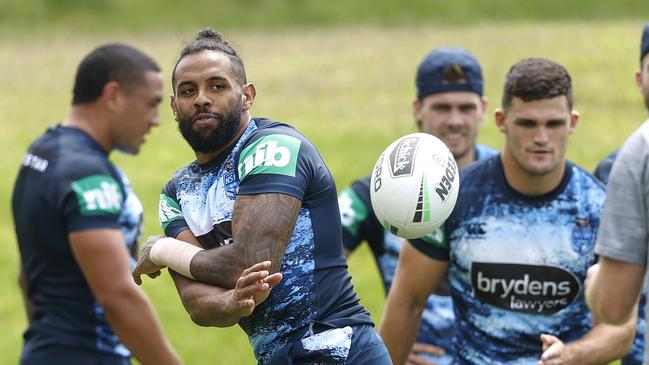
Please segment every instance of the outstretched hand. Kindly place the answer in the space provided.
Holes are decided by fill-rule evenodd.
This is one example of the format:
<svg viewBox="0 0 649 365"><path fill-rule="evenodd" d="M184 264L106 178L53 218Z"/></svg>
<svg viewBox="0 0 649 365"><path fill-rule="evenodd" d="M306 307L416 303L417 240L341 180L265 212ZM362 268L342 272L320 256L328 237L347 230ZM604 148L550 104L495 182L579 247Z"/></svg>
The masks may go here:
<svg viewBox="0 0 649 365"><path fill-rule="evenodd" d="M156 278L162 273L159 271L165 267L158 265L152 262L150 256L151 249L156 242L161 239L165 237L165 236L158 235L149 237L140 250L138 257L138 261L135 268L132 273L133 279L137 285L142 285L141 275L145 274L151 278Z"/></svg>
<svg viewBox="0 0 649 365"><path fill-rule="evenodd" d="M266 261L258 263L243 271L240 277L237 281L235 288L231 291L232 295L229 304L230 308L229 312L241 316L248 316L253 312L255 307L264 301L270 293L271 289L281 281L283 276L279 273L269 274L269 270L271 266L271 261Z"/></svg>

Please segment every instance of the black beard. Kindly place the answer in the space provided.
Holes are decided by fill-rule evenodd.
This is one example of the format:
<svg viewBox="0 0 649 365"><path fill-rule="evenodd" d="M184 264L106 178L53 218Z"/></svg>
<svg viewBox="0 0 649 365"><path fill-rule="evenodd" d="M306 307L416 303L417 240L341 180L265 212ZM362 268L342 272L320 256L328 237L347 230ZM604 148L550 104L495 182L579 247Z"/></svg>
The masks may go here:
<svg viewBox="0 0 649 365"><path fill-rule="evenodd" d="M224 116L218 113L213 116L221 121L220 126L212 130L202 133L193 129L193 120L196 115L202 113L212 113L207 109L202 109L198 110L191 117L183 117L179 115L178 129L184 138L195 152L206 153L210 153L218 150L230 143L239 130L241 124L242 106L241 99L228 114Z"/></svg>

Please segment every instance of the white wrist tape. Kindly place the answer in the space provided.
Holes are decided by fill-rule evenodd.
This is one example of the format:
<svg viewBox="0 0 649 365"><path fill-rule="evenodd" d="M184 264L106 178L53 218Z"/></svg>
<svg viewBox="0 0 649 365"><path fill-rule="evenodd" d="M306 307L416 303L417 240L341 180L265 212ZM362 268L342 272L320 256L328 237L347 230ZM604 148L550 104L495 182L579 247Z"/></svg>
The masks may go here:
<svg viewBox="0 0 649 365"><path fill-rule="evenodd" d="M184 276L195 280L190 271L190 264L192 259L198 252L204 250L189 243L168 237L164 237L156 242L151 249L150 254L150 258L153 263L162 266L166 266Z"/></svg>

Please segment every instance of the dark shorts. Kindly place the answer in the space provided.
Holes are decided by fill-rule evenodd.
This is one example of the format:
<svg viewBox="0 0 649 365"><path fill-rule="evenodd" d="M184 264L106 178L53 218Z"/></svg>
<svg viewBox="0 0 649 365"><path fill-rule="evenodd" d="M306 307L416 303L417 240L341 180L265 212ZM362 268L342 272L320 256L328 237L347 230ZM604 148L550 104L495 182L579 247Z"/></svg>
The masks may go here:
<svg viewBox="0 0 649 365"><path fill-rule="evenodd" d="M376 333L371 325L350 326L342 328L332 328L325 325L315 324L301 339L286 346L271 358L268 365L380 365L392 365L388 352L380 336Z"/></svg>
<svg viewBox="0 0 649 365"><path fill-rule="evenodd" d="M123 357L109 354L62 346L53 346L41 347L37 349L31 349L27 345L23 350L20 362L20 365L131 365L130 359Z"/></svg>

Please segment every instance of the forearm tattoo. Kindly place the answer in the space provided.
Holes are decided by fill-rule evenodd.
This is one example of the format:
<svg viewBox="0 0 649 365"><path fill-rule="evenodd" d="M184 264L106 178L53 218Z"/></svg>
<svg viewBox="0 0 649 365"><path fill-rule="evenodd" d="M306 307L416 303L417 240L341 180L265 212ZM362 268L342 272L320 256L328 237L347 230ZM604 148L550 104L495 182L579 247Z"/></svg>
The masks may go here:
<svg viewBox="0 0 649 365"><path fill-rule="evenodd" d="M234 241L244 243L243 252L247 268L258 262L271 260L271 274L280 270L284 254L289 240L293 232L302 202L294 197L282 194L263 194L248 196L240 196L235 205L232 228Z"/></svg>
<svg viewBox="0 0 649 365"><path fill-rule="evenodd" d="M238 195L234 207L232 225L232 236L234 241L232 244L214 249L202 251L193 258L191 264L191 273L199 281L230 289L234 287L243 270L259 262L271 260L271 273L279 272L288 242L293 232L302 202L297 198L283 194Z"/></svg>

